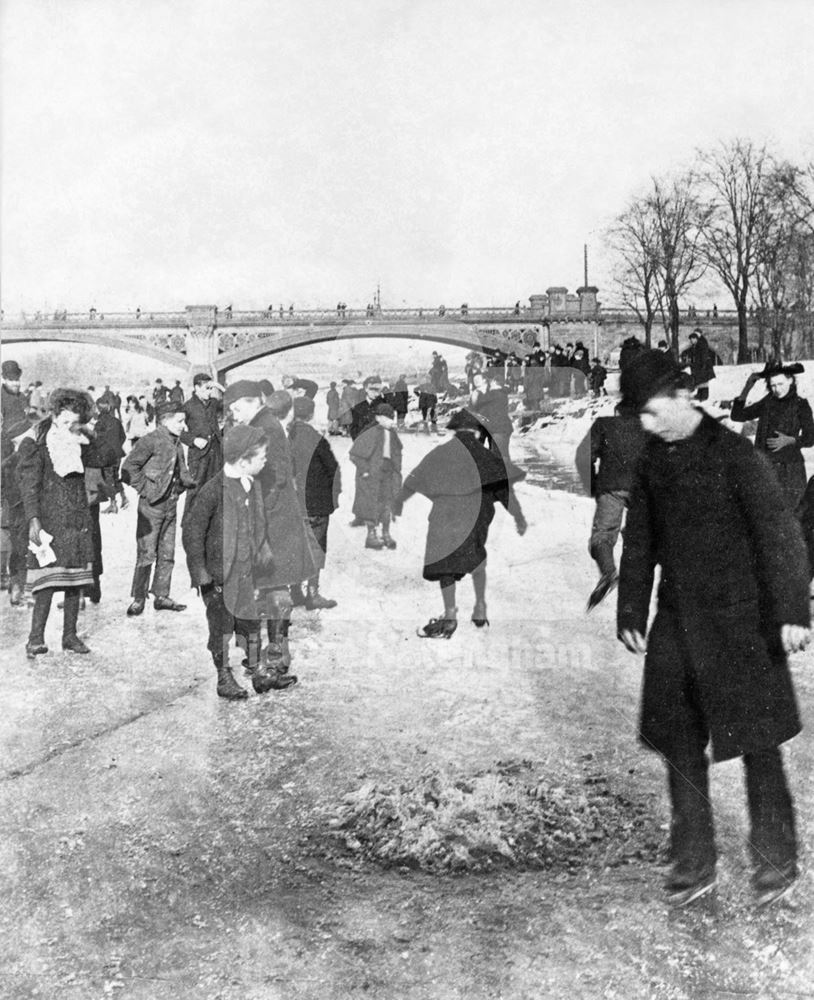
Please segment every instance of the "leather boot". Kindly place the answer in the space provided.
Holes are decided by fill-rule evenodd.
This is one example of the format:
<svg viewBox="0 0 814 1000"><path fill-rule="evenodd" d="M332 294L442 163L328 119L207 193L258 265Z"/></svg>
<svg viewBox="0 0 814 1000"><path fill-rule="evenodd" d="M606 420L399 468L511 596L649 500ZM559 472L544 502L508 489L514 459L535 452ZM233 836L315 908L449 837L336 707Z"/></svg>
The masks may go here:
<svg viewBox="0 0 814 1000"><path fill-rule="evenodd" d="M292 584L289 588L292 604L293 607L306 606L308 602L300 584Z"/></svg>
<svg viewBox="0 0 814 1000"><path fill-rule="evenodd" d="M307 610L327 609L336 608L337 604L336 600L324 598L319 592L319 574L307 582L307 595L305 601L305 606Z"/></svg>
<svg viewBox="0 0 814 1000"><path fill-rule="evenodd" d="M248 692L239 685L236 681L229 666L216 664L217 674L217 692L218 696L227 700L244 700L248 698Z"/></svg>
<svg viewBox="0 0 814 1000"><path fill-rule="evenodd" d="M26 645L26 656L30 658L49 652L44 640L44 632L50 610L51 602L54 591L50 588L37 591L32 615L31 630Z"/></svg>
<svg viewBox="0 0 814 1000"><path fill-rule="evenodd" d="M379 538L375 524L368 523L367 528L367 535L365 543L365 549L371 549L380 550L384 547L384 543Z"/></svg>

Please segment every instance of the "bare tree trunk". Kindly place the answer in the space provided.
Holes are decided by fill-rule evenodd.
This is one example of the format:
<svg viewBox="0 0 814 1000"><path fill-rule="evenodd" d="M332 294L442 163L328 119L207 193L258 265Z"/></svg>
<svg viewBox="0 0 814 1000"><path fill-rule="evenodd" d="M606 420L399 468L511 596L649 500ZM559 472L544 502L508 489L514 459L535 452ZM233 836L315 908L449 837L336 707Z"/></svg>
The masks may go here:
<svg viewBox="0 0 814 1000"><path fill-rule="evenodd" d="M745 301L739 300L737 303L738 327L738 364L748 363L750 359L749 355L748 332L748 312Z"/></svg>

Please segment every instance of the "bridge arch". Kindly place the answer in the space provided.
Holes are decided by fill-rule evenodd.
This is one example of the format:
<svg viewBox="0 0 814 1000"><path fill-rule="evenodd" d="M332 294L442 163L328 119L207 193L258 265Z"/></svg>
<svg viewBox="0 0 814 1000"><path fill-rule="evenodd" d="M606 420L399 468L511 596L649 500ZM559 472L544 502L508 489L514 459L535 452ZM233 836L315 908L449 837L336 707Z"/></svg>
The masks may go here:
<svg viewBox="0 0 814 1000"><path fill-rule="evenodd" d="M16 329L4 330L2 340L4 344L17 343L38 343L57 342L82 343L134 353L159 361L163 365L171 365L181 370L188 369L188 362L185 355L155 344L128 337L124 338L113 333L101 333L89 330L73 329L57 329L32 331L22 328Z"/></svg>
<svg viewBox="0 0 814 1000"><path fill-rule="evenodd" d="M493 346L492 341L480 336L476 328L465 324L426 325L422 326L409 324L394 326L378 323L366 325L358 324L337 329L328 327L286 331L284 336L261 337L230 351L219 354L214 360L220 381L233 369L253 361L300 347L310 346L315 344L348 340L382 338L440 343L480 351L486 346ZM517 342L506 339L507 351Z"/></svg>

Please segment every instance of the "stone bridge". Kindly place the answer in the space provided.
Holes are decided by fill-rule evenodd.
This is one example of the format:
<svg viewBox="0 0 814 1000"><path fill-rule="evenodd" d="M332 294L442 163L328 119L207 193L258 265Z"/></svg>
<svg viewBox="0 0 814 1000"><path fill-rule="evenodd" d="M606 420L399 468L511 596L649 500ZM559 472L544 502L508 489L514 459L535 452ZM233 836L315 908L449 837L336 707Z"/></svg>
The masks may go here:
<svg viewBox="0 0 814 1000"><path fill-rule="evenodd" d="M392 337L441 342L480 351L500 350L525 355L537 341L545 347L556 340L583 340L589 348L597 349L599 316L596 287L587 286L570 295L566 288L557 286L529 298L528 303L505 307L482 307L386 309L276 310L241 312L209 306L187 306L183 312L163 313L101 313L94 309L82 314L58 312L49 317L39 314L11 319L3 317L0 328L3 343L62 341L95 344L140 354L193 373L204 369L222 381L229 371L251 360L301 346L344 338Z"/></svg>

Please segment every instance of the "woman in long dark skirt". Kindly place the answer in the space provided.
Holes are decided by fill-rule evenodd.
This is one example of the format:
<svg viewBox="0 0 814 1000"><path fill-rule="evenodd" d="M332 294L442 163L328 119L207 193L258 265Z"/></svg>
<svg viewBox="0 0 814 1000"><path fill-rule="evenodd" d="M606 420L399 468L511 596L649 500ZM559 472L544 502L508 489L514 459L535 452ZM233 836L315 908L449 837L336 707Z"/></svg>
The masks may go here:
<svg viewBox="0 0 814 1000"><path fill-rule="evenodd" d="M396 512L400 512L403 502L415 493L421 493L432 501L426 542L423 578L440 584L444 608L441 618L433 618L418 631L419 636L430 638L450 638L457 628L456 583L468 574L472 575L475 597L472 621L478 628L489 624L486 602L486 542L496 503L501 503L514 518L518 534L524 534L527 525L512 485L524 476L520 470L483 446L477 438L483 427L467 410L459 410L449 419L448 427L456 436L429 452L405 480L396 502Z"/></svg>
<svg viewBox="0 0 814 1000"><path fill-rule="evenodd" d="M37 426L34 437L24 439L20 445L17 473L31 543L38 547L44 544L43 531L51 536L50 545L54 559L44 559L45 566L30 552L28 577L35 600L26 654L30 658L47 652L44 634L54 592L65 591L62 648L75 653L88 653L89 649L76 634L81 588L94 585L92 527L85 484L81 445L89 443L80 430L90 417L90 400L84 392L71 389L56 389L49 399L50 415Z"/></svg>

